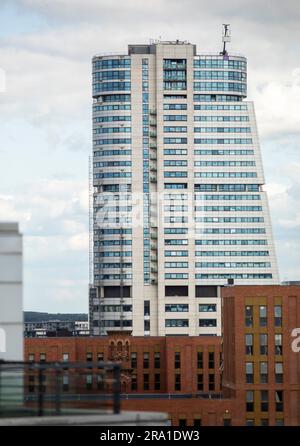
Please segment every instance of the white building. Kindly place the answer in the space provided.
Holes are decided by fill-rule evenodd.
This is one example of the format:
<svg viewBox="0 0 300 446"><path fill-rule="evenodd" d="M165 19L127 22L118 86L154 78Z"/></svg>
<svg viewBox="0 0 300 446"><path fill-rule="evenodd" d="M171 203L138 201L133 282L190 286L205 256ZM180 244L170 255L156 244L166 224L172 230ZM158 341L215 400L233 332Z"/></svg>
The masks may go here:
<svg viewBox="0 0 300 446"><path fill-rule="evenodd" d="M264 178L253 103L245 100L247 92L247 62L245 57L231 55L226 52L207 55L197 55L196 46L185 42L159 42L148 45L129 45L128 55L94 56L93 61L93 139L94 229L93 244L94 286L90 293L90 327L93 334L103 334L108 330L130 329L136 335L195 335L220 334L220 287L230 279L239 284L273 284L279 281L266 193L263 188Z"/></svg>
<svg viewBox="0 0 300 446"><path fill-rule="evenodd" d="M23 360L23 315L22 292L22 236L19 232L18 223L0 223L0 359L9 360Z"/></svg>

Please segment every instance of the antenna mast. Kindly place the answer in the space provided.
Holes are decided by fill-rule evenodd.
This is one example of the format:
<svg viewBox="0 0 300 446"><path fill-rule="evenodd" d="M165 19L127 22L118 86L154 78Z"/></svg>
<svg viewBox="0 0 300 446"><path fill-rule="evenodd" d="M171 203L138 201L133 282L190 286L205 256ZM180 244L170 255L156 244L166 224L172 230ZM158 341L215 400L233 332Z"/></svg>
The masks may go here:
<svg viewBox="0 0 300 446"><path fill-rule="evenodd" d="M223 51L220 52L220 56L221 55L225 56L229 54L228 53L226 49L226 43L231 41L231 39L230 24L223 24L222 43L223 41Z"/></svg>

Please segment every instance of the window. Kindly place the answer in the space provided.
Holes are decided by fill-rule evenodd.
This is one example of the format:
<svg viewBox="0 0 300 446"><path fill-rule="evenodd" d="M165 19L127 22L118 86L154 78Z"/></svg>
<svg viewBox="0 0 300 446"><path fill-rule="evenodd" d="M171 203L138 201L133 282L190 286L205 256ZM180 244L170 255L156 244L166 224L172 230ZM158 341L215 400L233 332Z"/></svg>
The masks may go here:
<svg viewBox="0 0 300 446"><path fill-rule="evenodd" d="M246 306L245 309L245 326L248 327L253 327L253 306Z"/></svg>
<svg viewBox="0 0 300 446"><path fill-rule="evenodd" d="M104 353L102 352L98 352L97 355L97 361L100 362L104 361Z"/></svg>
<svg viewBox="0 0 300 446"><path fill-rule="evenodd" d="M195 418L194 421L193 426L196 427L200 427L202 425L201 420L201 418Z"/></svg>
<svg viewBox="0 0 300 446"><path fill-rule="evenodd" d="M275 365L275 382L278 383L283 383L283 363L281 362L276 362Z"/></svg>
<svg viewBox="0 0 300 446"><path fill-rule="evenodd" d="M274 308L274 323L275 327L281 327L282 325L282 306L280 305L275 305Z"/></svg>
<svg viewBox="0 0 300 446"><path fill-rule="evenodd" d="M261 418L260 425L263 426L269 426L269 420L264 418L262 420Z"/></svg>
<svg viewBox="0 0 300 446"><path fill-rule="evenodd" d="M150 330L150 320L144 320L144 330L145 332L149 332Z"/></svg>
<svg viewBox="0 0 300 446"><path fill-rule="evenodd" d="M144 369L148 369L149 367L149 354L148 352L144 352L143 355L143 367Z"/></svg>
<svg viewBox="0 0 300 446"><path fill-rule="evenodd" d="M202 391L204 390L204 386L203 375L202 373L197 375L197 389L198 391Z"/></svg>
<svg viewBox="0 0 300 446"><path fill-rule="evenodd" d="M280 419L276 419L275 422L275 426L284 426L284 419L282 418L278 418Z"/></svg>
<svg viewBox="0 0 300 446"><path fill-rule="evenodd" d="M181 389L181 375L179 374L175 374L175 383L174 387L175 391L180 391Z"/></svg>
<svg viewBox="0 0 300 446"><path fill-rule="evenodd" d="M68 374L64 374L62 378L62 389L64 392L69 391L69 378Z"/></svg>
<svg viewBox="0 0 300 446"><path fill-rule="evenodd" d="M93 381L93 375L89 374L87 375L86 376L86 388L87 390L91 390L92 389Z"/></svg>
<svg viewBox="0 0 300 446"><path fill-rule="evenodd" d="M253 362L246 362L245 366L246 374L246 383L253 383L254 381L254 367Z"/></svg>
<svg viewBox="0 0 300 446"><path fill-rule="evenodd" d="M268 353L268 335L266 334L260 334L260 355L267 355Z"/></svg>
<svg viewBox="0 0 300 446"><path fill-rule="evenodd" d="M246 394L246 411L249 412L253 412L254 410L254 392L252 391L247 391Z"/></svg>
<svg viewBox="0 0 300 446"><path fill-rule="evenodd" d="M180 369L181 365L181 356L180 352L175 352L174 355L174 368L176 369Z"/></svg>
<svg viewBox="0 0 300 446"><path fill-rule="evenodd" d="M150 316L150 301L146 300L148 301L144 301L144 316Z"/></svg>
<svg viewBox="0 0 300 446"><path fill-rule="evenodd" d="M30 353L28 356L28 361L30 362L34 362L35 358L35 357L34 353Z"/></svg>
<svg viewBox="0 0 300 446"><path fill-rule="evenodd" d="M282 334L275 334L275 355L282 355Z"/></svg>
<svg viewBox="0 0 300 446"><path fill-rule="evenodd" d="M179 427L186 427L187 425L187 420L184 418L180 418L179 421Z"/></svg>
<svg viewBox="0 0 300 446"><path fill-rule="evenodd" d="M253 355L253 334L246 334L245 337L245 354L248 355Z"/></svg>
<svg viewBox="0 0 300 446"><path fill-rule="evenodd" d="M187 304L166 304L165 307L165 311L168 312L188 312L189 308L189 305Z"/></svg>
<svg viewBox="0 0 300 446"><path fill-rule="evenodd" d="M154 355L154 368L159 368L161 367L160 358L160 352L155 352Z"/></svg>
<svg viewBox="0 0 300 446"><path fill-rule="evenodd" d="M283 392L282 390L278 390L276 391L275 392L275 406L276 412L283 412L284 408L283 396Z"/></svg>
<svg viewBox="0 0 300 446"><path fill-rule="evenodd" d="M136 369L137 367L137 354L136 352L132 352L131 355L131 368Z"/></svg>
<svg viewBox="0 0 300 446"><path fill-rule="evenodd" d="M214 352L209 352L208 355L208 368L210 369L214 369L215 365L215 361Z"/></svg>
<svg viewBox="0 0 300 446"><path fill-rule="evenodd" d="M154 377L154 390L160 390L161 386L160 381L160 374L155 374Z"/></svg>
<svg viewBox="0 0 300 446"><path fill-rule="evenodd" d="M68 362L69 360L69 353L63 353L63 360L64 362Z"/></svg>
<svg viewBox="0 0 300 446"><path fill-rule="evenodd" d="M137 376L136 374L132 374L131 377L131 389L132 391L137 390Z"/></svg>
<svg viewBox="0 0 300 446"><path fill-rule="evenodd" d="M213 374L209 374L209 391L214 391L215 389L215 375Z"/></svg>
<svg viewBox="0 0 300 446"><path fill-rule="evenodd" d="M215 319L199 319L199 327L216 327L217 325L217 320Z"/></svg>
<svg viewBox="0 0 300 446"><path fill-rule="evenodd" d="M268 402L269 400L268 392L267 390L263 390L260 392L261 400L261 412L268 412L269 406Z"/></svg>
<svg viewBox="0 0 300 446"><path fill-rule="evenodd" d="M40 362L46 362L46 353L40 353Z"/></svg>
<svg viewBox="0 0 300 446"><path fill-rule="evenodd" d="M246 419L246 426L254 426L254 419Z"/></svg>
<svg viewBox="0 0 300 446"><path fill-rule="evenodd" d="M187 319L166 319L165 322L165 326L168 327L188 327L189 325L189 320Z"/></svg>
<svg viewBox="0 0 300 446"><path fill-rule="evenodd" d="M260 362L260 383L268 383L268 363L266 362Z"/></svg>
<svg viewBox="0 0 300 446"><path fill-rule="evenodd" d="M149 390L150 386L149 385L149 374L144 374L143 377L143 389L145 390Z"/></svg>
<svg viewBox="0 0 300 446"><path fill-rule="evenodd" d="M203 352L197 352L197 368L199 369L203 369Z"/></svg>
<svg viewBox="0 0 300 446"><path fill-rule="evenodd" d="M199 304L199 312L216 312L216 309L217 305L215 304Z"/></svg>
<svg viewBox="0 0 300 446"><path fill-rule="evenodd" d="M231 426L231 419L229 418L224 418L223 421L223 426Z"/></svg>
<svg viewBox="0 0 300 446"><path fill-rule="evenodd" d="M91 352L87 352L89 353L86 353L86 361L90 363L93 361L93 354ZM92 365L89 365L89 368L92 368Z"/></svg>
<svg viewBox="0 0 300 446"><path fill-rule="evenodd" d="M265 306L260 306L259 309L259 323L260 327L266 327L267 325L267 307Z"/></svg>

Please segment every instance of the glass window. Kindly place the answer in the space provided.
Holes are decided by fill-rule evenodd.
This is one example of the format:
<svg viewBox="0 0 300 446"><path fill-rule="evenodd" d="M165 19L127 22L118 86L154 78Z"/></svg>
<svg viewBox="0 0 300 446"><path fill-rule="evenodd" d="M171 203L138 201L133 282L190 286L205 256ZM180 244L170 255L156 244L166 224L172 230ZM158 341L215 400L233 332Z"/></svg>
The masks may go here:
<svg viewBox="0 0 300 446"><path fill-rule="evenodd" d="M254 381L254 366L253 362L246 362L245 366L246 374L246 383L253 383Z"/></svg>
<svg viewBox="0 0 300 446"><path fill-rule="evenodd" d="M267 325L267 307L265 306L260 306L259 309L259 321L260 327L266 327Z"/></svg>
<svg viewBox="0 0 300 446"><path fill-rule="evenodd" d="M260 355L267 355L268 353L268 335L266 334L260 334Z"/></svg>
<svg viewBox="0 0 300 446"><path fill-rule="evenodd" d="M246 411L249 412L253 412L254 410L254 392L252 391L247 391L246 394Z"/></svg>
<svg viewBox="0 0 300 446"><path fill-rule="evenodd" d="M268 383L268 363L266 362L260 362L260 383Z"/></svg>
<svg viewBox="0 0 300 446"><path fill-rule="evenodd" d="M201 374L198 374L197 377L197 390L199 391L203 391L204 387L203 376L202 372Z"/></svg>
<svg viewBox="0 0 300 446"><path fill-rule="evenodd" d="M209 352L208 355L208 368L210 369L214 369L215 365L215 359L214 352Z"/></svg>
<svg viewBox="0 0 300 446"><path fill-rule="evenodd" d="M200 304L199 307L199 312L216 312L216 304Z"/></svg>
<svg viewBox="0 0 300 446"><path fill-rule="evenodd" d="M215 319L199 319L199 327L216 327L217 325L217 320Z"/></svg>
<svg viewBox="0 0 300 446"><path fill-rule="evenodd" d="M245 309L245 323L246 327L252 327L253 325L253 306L246 306Z"/></svg>
<svg viewBox="0 0 300 446"><path fill-rule="evenodd" d="M181 356L180 352L175 352L174 355L174 367L175 369L179 369L181 366Z"/></svg>
<svg viewBox="0 0 300 446"><path fill-rule="evenodd" d="M87 390L91 390L92 389L93 381L93 375L89 374L87 375L86 376L86 388Z"/></svg>
<svg viewBox="0 0 300 446"><path fill-rule="evenodd" d="M275 392L275 406L276 412L283 412L284 408L283 393L283 391L282 390L278 390L276 391Z"/></svg>
<svg viewBox="0 0 300 446"><path fill-rule="evenodd" d="M181 375L179 374L175 374L175 381L174 390L176 391L180 391L181 389Z"/></svg>
<svg viewBox="0 0 300 446"><path fill-rule="evenodd" d="M144 374L143 377L143 390L149 390L150 387L149 382L149 374Z"/></svg>
<svg viewBox="0 0 300 446"><path fill-rule="evenodd" d="M209 391L214 391L215 389L215 375L213 374L209 374Z"/></svg>
<svg viewBox="0 0 300 446"><path fill-rule="evenodd" d="M131 390L137 390L137 376L136 374L132 374L131 377Z"/></svg>
<svg viewBox="0 0 300 446"><path fill-rule="evenodd" d="M154 390L160 390L161 386L160 381L160 374L155 374L154 377Z"/></svg>
<svg viewBox="0 0 300 446"><path fill-rule="evenodd" d="M149 352L144 352L143 355L143 368L145 369L149 368L149 356L150 358Z"/></svg>
<svg viewBox="0 0 300 446"><path fill-rule="evenodd" d="M197 367L198 369L202 369L203 367L203 352L197 352Z"/></svg>
<svg viewBox="0 0 300 446"><path fill-rule="evenodd" d="M275 382L278 383L283 383L283 363L281 362L276 362L275 365Z"/></svg>
<svg viewBox="0 0 300 446"><path fill-rule="evenodd" d="M136 369L137 367L137 354L136 352L132 352L131 355L131 368Z"/></svg>
<svg viewBox="0 0 300 446"><path fill-rule="evenodd" d="M246 334L245 337L245 354L248 355L253 355L253 334Z"/></svg>
<svg viewBox="0 0 300 446"><path fill-rule="evenodd" d="M282 355L282 334L275 334L275 355Z"/></svg>
<svg viewBox="0 0 300 446"><path fill-rule="evenodd" d="M261 402L261 411L264 412L268 412L268 403L269 399L268 392L267 390L262 390L261 392L260 390Z"/></svg>
<svg viewBox="0 0 300 446"><path fill-rule="evenodd" d="M160 356L160 352L155 352L154 355L154 366L155 368L159 368L161 367Z"/></svg>
<svg viewBox="0 0 300 446"><path fill-rule="evenodd" d="M275 305L274 308L274 323L275 327L281 327L282 325L282 306L280 305Z"/></svg>

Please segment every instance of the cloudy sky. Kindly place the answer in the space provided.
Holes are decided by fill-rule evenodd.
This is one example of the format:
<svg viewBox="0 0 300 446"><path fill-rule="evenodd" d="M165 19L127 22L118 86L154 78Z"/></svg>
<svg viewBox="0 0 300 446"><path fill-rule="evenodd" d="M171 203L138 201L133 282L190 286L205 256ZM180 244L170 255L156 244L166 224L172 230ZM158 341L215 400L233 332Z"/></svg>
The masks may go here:
<svg viewBox="0 0 300 446"><path fill-rule="evenodd" d="M151 0L1 0L0 8L0 220L18 220L24 235L24 289L25 309L64 312L87 311L88 259L88 157L91 151L91 56L104 52L126 52L128 43L148 43L150 38L189 40L197 44L198 52L221 51L221 23L230 23L232 28L232 42L229 49L248 56L249 99L255 101L264 165L280 271L281 280L300 279L300 47L300 1L294 0ZM5 91L1 82L4 73L6 80Z"/></svg>

